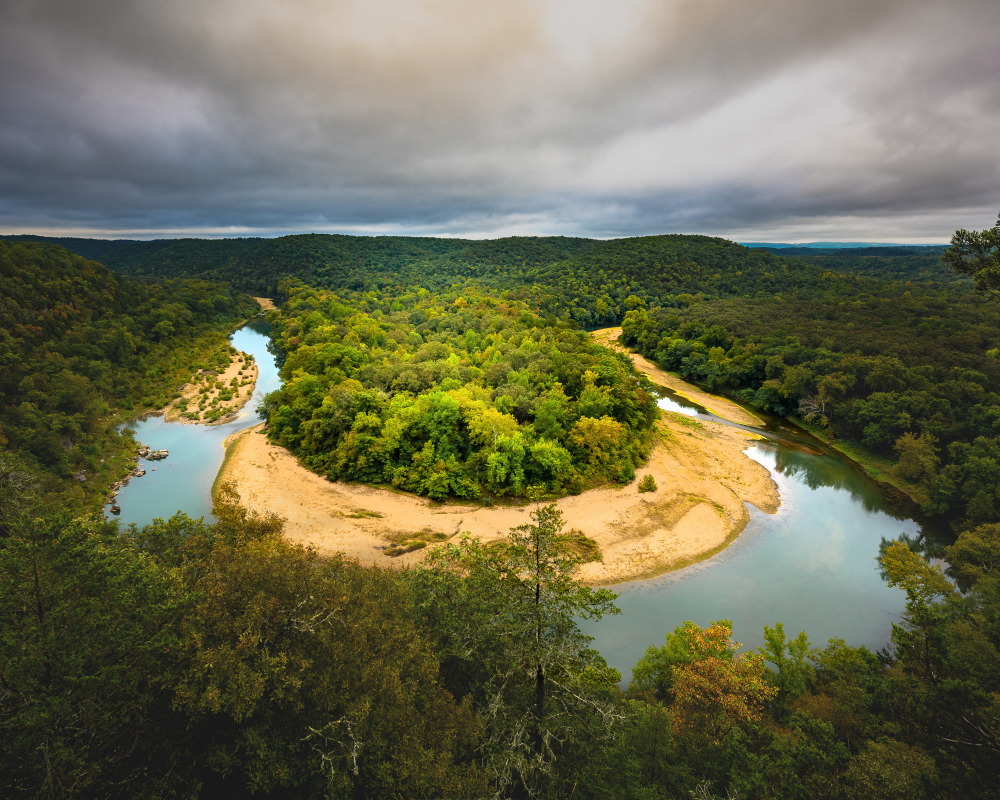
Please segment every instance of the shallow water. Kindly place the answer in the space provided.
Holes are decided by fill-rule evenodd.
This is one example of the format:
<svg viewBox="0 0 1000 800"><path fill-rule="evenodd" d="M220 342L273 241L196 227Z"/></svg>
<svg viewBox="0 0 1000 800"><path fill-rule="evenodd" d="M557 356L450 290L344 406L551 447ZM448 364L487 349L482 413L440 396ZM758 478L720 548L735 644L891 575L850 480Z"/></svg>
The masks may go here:
<svg viewBox="0 0 1000 800"><path fill-rule="evenodd" d="M253 321L230 336L234 348L254 355L258 368L258 379L253 396L240 412L236 420L222 425L213 426L175 422L167 423L160 414L130 423L138 441L149 445L153 450L164 449L169 451L169 458L159 461L140 461L140 466L146 469L146 476L133 479L119 491L116 501L121 507L121 514L114 515L122 524L135 523L143 526L158 517L166 519L182 510L191 517L211 516L211 488L224 456L223 441L231 434L258 423L255 408L263 395L280 387L280 381L274 357L267 349L269 326L263 322Z"/></svg>
<svg viewBox="0 0 1000 800"><path fill-rule="evenodd" d="M878 649L887 644L893 623L905 606L905 593L885 586L875 561L882 540L920 533L918 522L892 512L876 485L847 463L829 454L813 455L768 440L748 447L747 455L767 468L778 486L782 503L776 515L767 515L750 506L751 520L743 534L723 553L703 563L654 579L615 586L622 615L582 624L585 631L596 638L593 645L628 681L632 667L650 644L663 645L665 634L688 619L704 627L721 618L733 621L734 639L753 648L763 643L763 627L781 621L790 637L805 629L814 645L824 645L832 637L841 637L849 644Z"/></svg>

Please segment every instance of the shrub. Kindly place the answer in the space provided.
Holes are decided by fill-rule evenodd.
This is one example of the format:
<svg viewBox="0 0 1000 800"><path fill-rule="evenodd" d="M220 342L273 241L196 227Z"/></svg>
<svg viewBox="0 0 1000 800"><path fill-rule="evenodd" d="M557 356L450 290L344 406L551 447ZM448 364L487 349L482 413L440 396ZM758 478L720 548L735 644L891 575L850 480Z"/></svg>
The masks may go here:
<svg viewBox="0 0 1000 800"><path fill-rule="evenodd" d="M658 488L654 478L651 474L647 474L638 484L638 490L640 493L655 492Z"/></svg>

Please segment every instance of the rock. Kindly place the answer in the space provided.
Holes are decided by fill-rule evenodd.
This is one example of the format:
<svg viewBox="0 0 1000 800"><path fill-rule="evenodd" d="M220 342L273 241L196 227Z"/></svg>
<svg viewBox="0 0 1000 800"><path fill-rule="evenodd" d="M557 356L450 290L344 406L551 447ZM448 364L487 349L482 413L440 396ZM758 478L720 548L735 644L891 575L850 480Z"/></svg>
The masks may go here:
<svg viewBox="0 0 1000 800"><path fill-rule="evenodd" d="M111 513L115 514L119 514L121 510L120 506L118 505L112 505L110 509Z"/></svg>
<svg viewBox="0 0 1000 800"><path fill-rule="evenodd" d="M73 475L75 479L81 483L86 482L86 478L85 471L81 471Z"/></svg>

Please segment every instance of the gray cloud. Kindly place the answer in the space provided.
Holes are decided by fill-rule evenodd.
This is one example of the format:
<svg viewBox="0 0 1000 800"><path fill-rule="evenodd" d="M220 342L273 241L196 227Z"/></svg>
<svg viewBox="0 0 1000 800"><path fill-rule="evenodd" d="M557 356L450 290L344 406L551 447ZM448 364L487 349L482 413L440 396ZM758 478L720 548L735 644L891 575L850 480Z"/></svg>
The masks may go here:
<svg viewBox="0 0 1000 800"><path fill-rule="evenodd" d="M149 233L327 230L483 235L546 232L611 236L672 231L706 232L743 238L944 240L956 228L991 225L1000 202L1000 53L995 46L1000 20L995 0L820 0L589 0L496 0L282 0L6 0L0 14L0 230Z"/></svg>

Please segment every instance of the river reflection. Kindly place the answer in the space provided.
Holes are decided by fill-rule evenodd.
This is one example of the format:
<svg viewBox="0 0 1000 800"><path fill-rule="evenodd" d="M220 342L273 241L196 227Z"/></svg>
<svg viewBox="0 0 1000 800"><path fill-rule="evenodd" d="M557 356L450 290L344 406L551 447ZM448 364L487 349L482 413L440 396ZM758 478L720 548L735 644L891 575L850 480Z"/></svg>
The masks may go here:
<svg viewBox="0 0 1000 800"><path fill-rule="evenodd" d="M824 645L832 637L841 637L851 644L877 649L888 643L892 625L905 606L905 593L885 586L875 560L883 540L920 534L919 523L893 512L881 499L878 488L847 463L828 454L816 455L797 451L772 442L758 442L745 452L769 470L780 491L781 505L777 514L767 515L751 507L751 523L735 543L714 559L659 578L617 586L622 615L581 625L595 640L593 645L628 681L631 668L650 644L664 644L664 635L688 619L705 626L718 619L732 619L735 639L753 648L763 642L763 627L780 620L792 636L805 629L814 645Z"/></svg>

